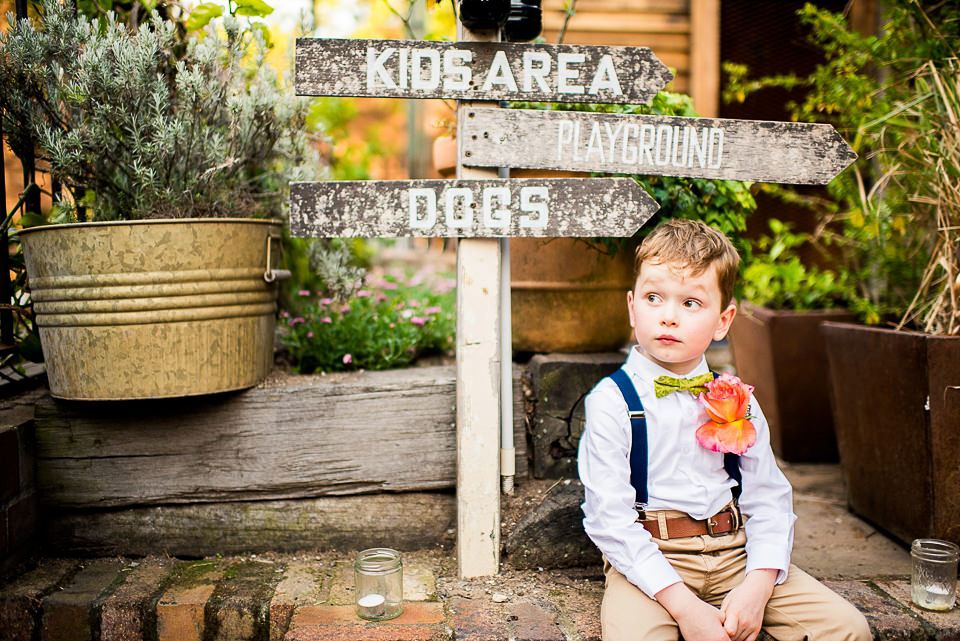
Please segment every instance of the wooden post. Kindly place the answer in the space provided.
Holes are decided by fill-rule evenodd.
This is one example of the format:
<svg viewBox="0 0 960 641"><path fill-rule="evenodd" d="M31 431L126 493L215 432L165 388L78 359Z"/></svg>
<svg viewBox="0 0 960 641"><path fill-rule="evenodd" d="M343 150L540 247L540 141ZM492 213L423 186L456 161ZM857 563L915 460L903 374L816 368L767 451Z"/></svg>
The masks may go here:
<svg viewBox="0 0 960 641"><path fill-rule="evenodd" d="M456 344L457 366L457 552L459 577L465 578L498 574L499 568L500 528L499 478L500 364L500 289L501 252L499 240L474 238L459 240L457 255L457 321ZM458 133L457 179L497 178L497 169L464 168L459 160L463 137ZM497 31L471 33L458 24L458 40L495 42L499 40ZM458 131L462 126L464 110L479 103L459 102L458 107Z"/></svg>
<svg viewBox="0 0 960 641"><path fill-rule="evenodd" d="M691 28L690 33L691 48L690 57L690 94L695 108L702 117L713 118L719 116L720 70L720 0L692 0L690 7Z"/></svg>

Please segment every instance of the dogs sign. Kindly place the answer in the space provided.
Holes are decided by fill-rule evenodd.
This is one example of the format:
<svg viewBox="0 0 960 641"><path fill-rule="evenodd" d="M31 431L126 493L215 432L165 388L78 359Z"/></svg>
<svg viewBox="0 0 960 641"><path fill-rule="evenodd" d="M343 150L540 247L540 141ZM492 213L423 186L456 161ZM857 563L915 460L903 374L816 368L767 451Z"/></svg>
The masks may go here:
<svg viewBox="0 0 960 641"><path fill-rule="evenodd" d="M589 178L529 179L456 180L335 181L323 183L295 183L291 185L291 234L295 236L328 237L552 237L631 236L660 206L631 178L613 178L601 180Z"/></svg>

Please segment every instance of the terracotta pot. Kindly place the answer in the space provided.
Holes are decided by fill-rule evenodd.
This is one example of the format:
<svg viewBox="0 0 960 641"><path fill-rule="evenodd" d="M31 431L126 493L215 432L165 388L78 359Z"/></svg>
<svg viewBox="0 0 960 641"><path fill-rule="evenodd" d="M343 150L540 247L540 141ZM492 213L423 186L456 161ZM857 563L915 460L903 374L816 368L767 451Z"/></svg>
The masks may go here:
<svg viewBox="0 0 960 641"><path fill-rule="evenodd" d="M625 346L631 334L626 304L626 294L633 284L632 250L624 250L611 257L580 240L567 238L548 239L514 238L511 242L512 345L515 351L549 352L591 352L615 350Z"/></svg>
<svg viewBox="0 0 960 641"><path fill-rule="evenodd" d="M822 327L829 363L838 446L851 509L905 543L917 538L934 537L960 543L960 364L960 337L939 336L837 323L824 323Z"/></svg>
<svg viewBox="0 0 960 641"><path fill-rule="evenodd" d="M445 134L434 139L432 150L432 157L434 169L444 178L452 177L456 171L457 149L456 138Z"/></svg>
<svg viewBox="0 0 960 641"><path fill-rule="evenodd" d="M786 311L772 310L746 302L741 305L730 329L729 338L737 373L744 381L756 387L755 394L771 427L771 442L774 452L784 460L792 462L834 462L838 460L836 437L829 403L830 395L826 353L819 327L822 321L854 321L854 314L843 310Z"/></svg>

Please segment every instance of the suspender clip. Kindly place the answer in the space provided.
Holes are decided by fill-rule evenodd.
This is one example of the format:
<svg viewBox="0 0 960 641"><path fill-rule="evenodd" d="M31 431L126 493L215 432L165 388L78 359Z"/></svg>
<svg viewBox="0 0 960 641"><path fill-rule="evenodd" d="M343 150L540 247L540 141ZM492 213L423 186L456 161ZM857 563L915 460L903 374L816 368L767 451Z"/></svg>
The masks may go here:
<svg viewBox="0 0 960 641"><path fill-rule="evenodd" d="M638 520L642 521L646 519L646 503L635 503L634 509L637 511L638 516Z"/></svg>

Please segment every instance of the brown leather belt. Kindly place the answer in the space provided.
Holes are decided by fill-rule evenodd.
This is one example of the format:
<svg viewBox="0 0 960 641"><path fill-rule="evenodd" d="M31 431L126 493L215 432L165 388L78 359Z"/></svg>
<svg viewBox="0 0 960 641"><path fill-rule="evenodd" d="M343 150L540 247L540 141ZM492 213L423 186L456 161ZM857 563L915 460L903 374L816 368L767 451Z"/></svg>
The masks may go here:
<svg viewBox="0 0 960 641"><path fill-rule="evenodd" d="M655 538L663 540L706 535L717 537L736 532L742 525L742 517L738 507L732 506L726 508L709 519L703 520L697 520L686 516L661 519L653 518L638 521ZM665 527L665 531L661 532L661 522Z"/></svg>

